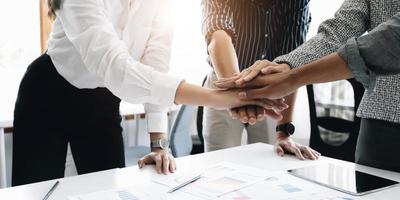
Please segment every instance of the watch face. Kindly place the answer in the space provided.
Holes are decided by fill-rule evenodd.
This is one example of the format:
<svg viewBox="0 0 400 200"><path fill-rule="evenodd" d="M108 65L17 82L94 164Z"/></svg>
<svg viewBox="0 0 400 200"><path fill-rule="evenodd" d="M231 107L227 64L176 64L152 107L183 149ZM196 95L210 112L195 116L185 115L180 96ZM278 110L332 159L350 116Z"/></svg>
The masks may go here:
<svg viewBox="0 0 400 200"><path fill-rule="evenodd" d="M290 123L290 125L289 123L286 127L287 131L290 135L294 134L295 130L295 129L294 125Z"/></svg>
<svg viewBox="0 0 400 200"><path fill-rule="evenodd" d="M167 149L169 146L169 141L166 139L161 139L160 142L160 147L163 149Z"/></svg>

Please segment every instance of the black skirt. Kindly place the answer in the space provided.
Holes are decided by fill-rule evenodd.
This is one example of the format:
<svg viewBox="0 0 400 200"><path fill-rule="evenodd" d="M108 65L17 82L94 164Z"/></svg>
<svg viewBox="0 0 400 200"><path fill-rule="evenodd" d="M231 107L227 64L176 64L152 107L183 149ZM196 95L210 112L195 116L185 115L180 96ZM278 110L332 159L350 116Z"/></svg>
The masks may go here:
<svg viewBox="0 0 400 200"><path fill-rule="evenodd" d="M370 119L362 119L361 124L360 132L357 144L356 153L356 163L373 167L394 171L400 172L400 124L385 121Z"/></svg>

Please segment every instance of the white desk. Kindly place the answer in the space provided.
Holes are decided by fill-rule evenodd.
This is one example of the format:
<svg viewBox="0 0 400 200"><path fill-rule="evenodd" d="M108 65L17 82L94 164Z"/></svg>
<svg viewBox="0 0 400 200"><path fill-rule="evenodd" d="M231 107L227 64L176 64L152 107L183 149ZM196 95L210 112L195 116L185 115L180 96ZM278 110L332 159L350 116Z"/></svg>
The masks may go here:
<svg viewBox="0 0 400 200"><path fill-rule="evenodd" d="M226 161L250 166L272 171L290 169L315 164L319 162L339 162L343 164L354 165L354 164L322 157L319 161L300 161L291 156L280 157L276 156L271 145L260 144L251 145L218 151L210 153L180 158L177 159L178 165L178 169L183 171L195 168L202 168L212 164L216 164L222 161ZM140 187L145 187L150 181L152 176L155 172L152 166L148 167L143 170L138 170L136 166L127 168L111 170L61 179L60 184L56 191L52 195L51 199L66 200L68 196L104 190L131 186ZM44 182L0 190L0 200L40 200L44 196L55 181ZM395 180L400 181L400 173L385 171L362 166L357 166L360 171L367 172ZM396 187L391 189L369 195L368 197L379 200L384 199L393 199L397 196L400 196L400 187Z"/></svg>
<svg viewBox="0 0 400 200"><path fill-rule="evenodd" d="M5 132L5 129L13 127L13 113L10 111L5 114L0 116L0 189L6 187L6 165L5 161L6 159L5 140L4 136ZM145 114L144 108L142 104L132 104L125 102L121 102L120 107L120 112L124 120L140 119L143 114ZM139 120L136 120L135 130L133 130L133 135L136 137L134 141L139 141L139 135L140 125ZM172 106L168 109L170 113L177 111L181 106ZM169 121L170 126L173 121ZM13 110L12 108L8 110Z"/></svg>

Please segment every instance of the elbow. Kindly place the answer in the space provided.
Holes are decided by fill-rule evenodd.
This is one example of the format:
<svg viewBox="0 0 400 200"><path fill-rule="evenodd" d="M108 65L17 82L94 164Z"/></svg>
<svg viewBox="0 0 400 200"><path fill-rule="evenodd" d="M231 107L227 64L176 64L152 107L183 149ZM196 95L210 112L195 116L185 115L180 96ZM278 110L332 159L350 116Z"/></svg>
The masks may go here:
<svg viewBox="0 0 400 200"><path fill-rule="evenodd" d="M218 49L218 46L226 44L232 44L232 39L228 33L227 33L223 30L219 30L212 33L210 42L208 45L207 49L209 53L211 53Z"/></svg>

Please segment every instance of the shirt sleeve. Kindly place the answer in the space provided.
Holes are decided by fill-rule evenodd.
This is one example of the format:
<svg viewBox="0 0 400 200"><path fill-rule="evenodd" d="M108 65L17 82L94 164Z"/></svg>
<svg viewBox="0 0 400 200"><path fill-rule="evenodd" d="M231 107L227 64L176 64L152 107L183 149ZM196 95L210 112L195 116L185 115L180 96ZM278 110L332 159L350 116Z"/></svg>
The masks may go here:
<svg viewBox="0 0 400 200"><path fill-rule="evenodd" d="M171 24L169 19L170 13L170 7L169 0L164 0L159 2L159 9L155 18L152 23L152 30L143 55L141 62L152 67L156 70L162 73L168 73L169 69L171 50L173 35L173 28ZM146 114L147 128L149 133L155 132L168 133L168 119L167 115L168 107L149 103L145 103L144 107Z"/></svg>
<svg viewBox="0 0 400 200"><path fill-rule="evenodd" d="M203 13L202 30L204 36L205 36L207 44L210 42L212 33L218 30L224 30L228 34L229 34L231 38L233 43L235 43L237 38L235 31L233 20L233 13L231 5L231 0L202 0L202 15Z"/></svg>
<svg viewBox="0 0 400 200"><path fill-rule="evenodd" d="M176 90L181 81L166 74L158 71L154 68L132 58L124 42L119 39L113 25L107 17L102 1L94 0L70 0L64 1L62 9L55 12L62 25L66 35L80 55L83 62L89 71L103 79L105 86L115 95L126 101L131 103L146 102L159 105L172 105L174 101Z"/></svg>
<svg viewBox="0 0 400 200"><path fill-rule="evenodd" d="M334 18L324 21L319 27L317 35L312 38L290 53L276 58L273 62L282 63L286 63L293 67L298 67L309 63L329 54L337 51L340 47L346 43L349 38L360 36L368 30L369 26L369 8L366 0L345 0L340 9L335 14Z"/></svg>
<svg viewBox="0 0 400 200"><path fill-rule="evenodd" d="M352 71L355 78L363 84L366 88L370 90L374 88L376 79L376 75L385 75L397 73L400 73L400 13L398 13L386 22L382 23L368 34L357 38L353 38L348 41L347 44L341 47L338 52L341 57L346 61L348 66Z"/></svg>

